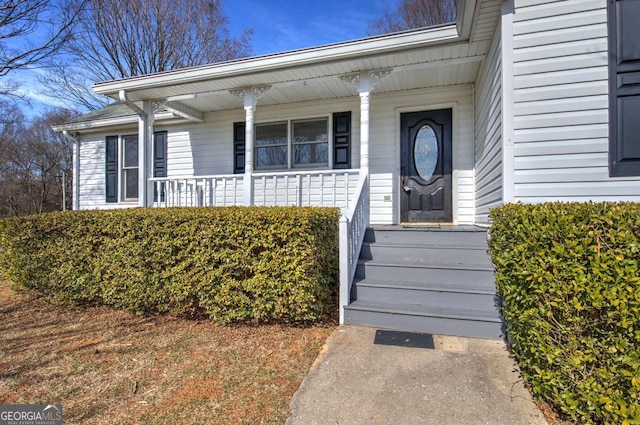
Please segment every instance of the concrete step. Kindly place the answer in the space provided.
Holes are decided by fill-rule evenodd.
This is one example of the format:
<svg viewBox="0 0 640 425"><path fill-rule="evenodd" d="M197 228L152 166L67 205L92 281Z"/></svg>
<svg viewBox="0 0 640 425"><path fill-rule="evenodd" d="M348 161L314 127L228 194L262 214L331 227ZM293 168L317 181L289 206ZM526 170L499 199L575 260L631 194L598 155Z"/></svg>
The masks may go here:
<svg viewBox="0 0 640 425"><path fill-rule="evenodd" d="M492 339L500 339L503 333L502 325L497 312L488 312L484 310L464 309L455 309L444 307L428 307L412 304L399 304L392 302L385 303L377 302L367 302L358 300L345 307L345 322L351 324L370 326L399 330L438 334L463 336Z"/></svg>
<svg viewBox="0 0 640 425"><path fill-rule="evenodd" d="M495 311L496 301L495 288L487 285L446 284L418 283L393 281L383 282L368 279L354 282L351 296L353 300L368 302L387 302L391 300L396 304L417 304L427 307L440 307L447 306L453 309L462 309L479 310L491 312Z"/></svg>
<svg viewBox="0 0 640 425"><path fill-rule="evenodd" d="M486 247L473 247L449 245L421 245L401 244L381 242L365 242L362 247L360 259L365 260L379 260L388 263L423 265L436 265L443 266L447 265L459 267L469 267L473 268L480 267L488 269L492 267L491 261L486 251Z"/></svg>

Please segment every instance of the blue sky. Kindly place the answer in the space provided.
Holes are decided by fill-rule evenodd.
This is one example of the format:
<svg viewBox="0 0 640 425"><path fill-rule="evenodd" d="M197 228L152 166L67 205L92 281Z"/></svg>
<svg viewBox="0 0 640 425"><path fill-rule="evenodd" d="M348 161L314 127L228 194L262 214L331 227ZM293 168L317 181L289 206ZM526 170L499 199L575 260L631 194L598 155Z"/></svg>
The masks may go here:
<svg viewBox="0 0 640 425"><path fill-rule="evenodd" d="M244 28L254 28L251 44L254 56L322 45L365 37L368 23L383 14L385 7L394 7L400 0L224 0L224 7L229 20L229 28L232 35L237 36ZM23 110L29 116L39 113L47 105L55 106L57 101L38 94L37 73L44 70L33 69L11 74L10 78L22 84L22 90L32 101L32 107L25 106Z"/></svg>
<svg viewBox="0 0 640 425"><path fill-rule="evenodd" d="M365 37L368 22L382 15L385 5L398 4L397 0L284 0L270 1L248 0L226 0L225 9L230 21L232 33L236 34L244 28L254 27L253 45L255 55L272 53L332 43Z"/></svg>

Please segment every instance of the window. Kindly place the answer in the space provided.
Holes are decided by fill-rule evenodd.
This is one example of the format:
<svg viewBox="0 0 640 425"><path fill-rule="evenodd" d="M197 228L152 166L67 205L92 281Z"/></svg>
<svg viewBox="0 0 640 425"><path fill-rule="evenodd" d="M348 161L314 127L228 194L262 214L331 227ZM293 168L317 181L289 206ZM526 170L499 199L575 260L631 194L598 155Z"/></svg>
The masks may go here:
<svg viewBox="0 0 640 425"><path fill-rule="evenodd" d="M261 124L256 125L255 155L256 169L303 167L317 167L328 166L329 162L328 151L329 147L328 134L328 121L325 117L318 119L313 119Z"/></svg>
<svg viewBox="0 0 640 425"><path fill-rule="evenodd" d="M350 167L351 123L351 112L333 113L332 126L333 133L330 142L329 131L329 118L316 118L257 124L255 130L254 163L257 170L274 169L305 168L326 168L345 169ZM233 126L233 167L234 173L244 173L245 151L245 122L236 122ZM333 156L329 155L331 147Z"/></svg>
<svg viewBox="0 0 640 425"><path fill-rule="evenodd" d="M256 125L255 130L255 154L256 168L287 168L288 164L288 149L287 122L282 123L273 123Z"/></svg>
<svg viewBox="0 0 640 425"><path fill-rule="evenodd" d="M125 202L133 202L139 199L139 165L138 161L139 147L138 134L130 134L119 136L107 136L105 141L106 151L105 159L106 177L105 185L106 193L106 202L110 203ZM167 177L167 131L154 132L152 163L154 177ZM153 198L158 198L156 193Z"/></svg>
<svg viewBox="0 0 640 425"><path fill-rule="evenodd" d="M609 74L609 168L611 176L640 176L640 42L640 32L638 25L640 21L640 0L608 0Z"/></svg>
<svg viewBox="0 0 640 425"><path fill-rule="evenodd" d="M328 145L327 122L326 118L319 120L294 121L292 124L293 140L293 162L294 166L328 166Z"/></svg>
<svg viewBox="0 0 640 425"><path fill-rule="evenodd" d="M123 159L122 176L123 188L122 186L123 200L126 201L138 200L138 135L128 135L122 137L122 155Z"/></svg>

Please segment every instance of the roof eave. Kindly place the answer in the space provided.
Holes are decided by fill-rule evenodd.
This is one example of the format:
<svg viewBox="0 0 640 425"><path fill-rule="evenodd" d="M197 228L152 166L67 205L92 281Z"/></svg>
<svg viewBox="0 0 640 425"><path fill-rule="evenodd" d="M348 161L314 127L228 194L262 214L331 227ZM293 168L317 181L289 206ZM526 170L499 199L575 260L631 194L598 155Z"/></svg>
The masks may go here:
<svg viewBox="0 0 640 425"><path fill-rule="evenodd" d="M77 132L88 131L95 131L102 128L126 125L137 125L139 121L139 117L136 115L129 115L125 116L102 119L93 120L56 125L51 127L54 132L73 131ZM154 119L156 121L163 121L173 119L181 121L187 121L183 118L177 117L171 112L162 112L160 113L156 113Z"/></svg>
<svg viewBox="0 0 640 425"><path fill-rule="evenodd" d="M98 83L93 87L96 93L117 98L120 90L130 91L209 80L308 65L382 54L444 43L460 41L461 37L456 22L445 26L397 33L373 38L356 40L348 42L269 55L247 58L229 62L208 65L112 81Z"/></svg>

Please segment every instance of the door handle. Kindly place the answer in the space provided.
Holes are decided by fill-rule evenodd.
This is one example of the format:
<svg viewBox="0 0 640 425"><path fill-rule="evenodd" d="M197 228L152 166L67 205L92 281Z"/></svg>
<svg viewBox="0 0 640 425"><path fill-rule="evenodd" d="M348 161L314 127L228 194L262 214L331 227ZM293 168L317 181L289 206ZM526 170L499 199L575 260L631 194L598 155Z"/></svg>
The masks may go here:
<svg viewBox="0 0 640 425"><path fill-rule="evenodd" d="M412 189L412 188L406 185L405 182L405 167L401 167L401 182L402 188L405 192L409 193Z"/></svg>

